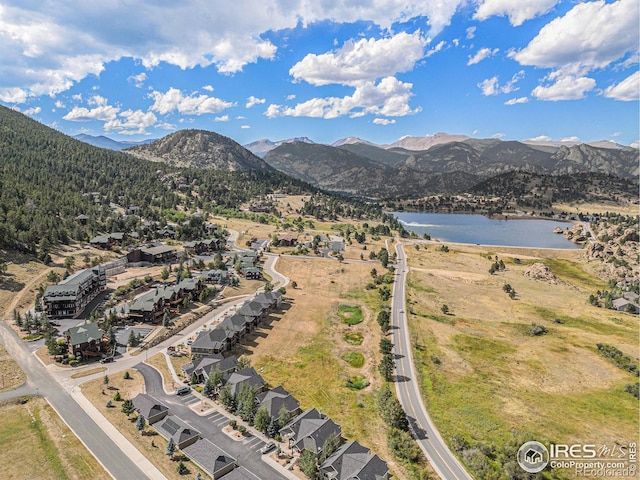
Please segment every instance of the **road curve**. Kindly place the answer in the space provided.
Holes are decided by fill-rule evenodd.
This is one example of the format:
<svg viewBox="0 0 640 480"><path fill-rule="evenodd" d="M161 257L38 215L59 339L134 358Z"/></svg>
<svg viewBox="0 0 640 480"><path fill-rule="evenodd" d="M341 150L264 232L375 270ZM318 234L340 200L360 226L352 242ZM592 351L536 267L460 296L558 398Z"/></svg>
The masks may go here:
<svg viewBox="0 0 640 480"><path fill-rule="evenodd" d="M399 400L407 415L414 437L435 470L443 480L471 480L472 478L446 445L429 416L422 400L418 381L412 355L406 312L405 290L407 265L402 242L395 245L397 257L396 274L395 278L391 309L392 341L394 345L396 376L395 387Z"/></svg>

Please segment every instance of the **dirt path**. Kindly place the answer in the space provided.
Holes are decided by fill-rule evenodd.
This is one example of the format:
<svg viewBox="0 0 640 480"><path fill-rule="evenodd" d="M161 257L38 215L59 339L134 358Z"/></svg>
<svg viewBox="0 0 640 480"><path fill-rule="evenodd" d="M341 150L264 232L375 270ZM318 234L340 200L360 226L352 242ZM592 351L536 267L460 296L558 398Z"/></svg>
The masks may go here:
<svg viewBox="0 0 640 480"><path fill-rule="evenodd" d="M47 270L42 272L27 282L21 291L16 294L11 301L5 308L3 312L2 312L4 320L9 321L11 320L10 313L17 307L21 300L30 289L33 288L45 278L49 271Z"/></svg>

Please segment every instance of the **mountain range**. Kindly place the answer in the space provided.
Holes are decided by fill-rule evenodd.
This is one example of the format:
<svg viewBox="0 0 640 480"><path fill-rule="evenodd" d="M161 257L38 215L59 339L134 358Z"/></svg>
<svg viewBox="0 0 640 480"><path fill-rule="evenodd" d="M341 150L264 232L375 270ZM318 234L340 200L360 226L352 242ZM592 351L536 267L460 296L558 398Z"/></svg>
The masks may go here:
<svg viewBox="0 0 640 480"><path fill-rule="evenodd" d="M404 137L394 144L378 145L353 137L342 139L331 145L317 144L305 137L274 142L264 140L248 145L264 157L258 156L231 139L213 132L200 130L181 130L153 142L128 148L126 152L138 157L182 168L200 168L231 171L255 170L262 171L276 170L326 190L373 199L468 192L475 185L492 177L513 171L527 172L539 175L567 175L592 172L626 178L639 178L638 149L607 144L607 148L585 144L554 145L547 142L528 143L495 139L476 139L461 135L449 135L442 133L425 137Z"/></svg>
<svg viewBox="0 0 640 480"><path fill-rule="evenodd" d="M156 140L154 139L149 139L142 141L117 141L105 136L95 136L82 133L83 134L74 135L73 138L97 147L118 151L134 146L150 143Z"/></svg>

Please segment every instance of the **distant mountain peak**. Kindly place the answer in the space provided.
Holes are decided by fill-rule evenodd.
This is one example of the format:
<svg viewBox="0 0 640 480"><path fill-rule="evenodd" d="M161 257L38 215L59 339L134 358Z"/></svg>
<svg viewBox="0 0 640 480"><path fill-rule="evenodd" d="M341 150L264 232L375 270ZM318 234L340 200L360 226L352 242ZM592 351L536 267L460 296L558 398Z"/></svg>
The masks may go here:
<svg viewBox="0 0 640 480"><path fill-rule="evenodd" d="M283 144L298 142L301 142L311 144L315 144L315 142L305 136L301 137L295 137L274 142L268 139L261 139L244 145L244 149L245 148L253 153L259 157L263 157L270 151Z"/></svg>
<svg viewBox="0 0 640 480"><path fill-rule="evenodd" d="M350 136L345 138L340 139L332 143L331 146L338 147L345 145L355 144L377 145L372 142L363 139L355 136Z"/></svg>
<svg viewBox="0 0 640 480"><path fill-rule="evenodd" d="M461 142L470 139L471 137L464 135L451 135L443 132L439 132L432 135L427 135L423 137L418 137L407 135L403 136L397 141L391 144L381 145L385 148L403 148L407 150L423 151L437 145L454 142Z"/></svg>
<svg viewBox="0 0 640 480"><path fill-rule="evenodd" d="M127 152L145 159L162 162L181 167L209 168L214 170L231 171L254 170L266 171L271 169L263 160L230 138L211 131L190 129L177 131L151 143L130 148Z"/></svg>
<svg viewBox="0 0 640 480"><path fill-rule="evenodd" d="M117 141L103 135L96 136L84 133L72 136L75 139L94 146L107 149L119 151L129 147L141 145L153 142L156 139L151 139L140 141Z"/></svg>

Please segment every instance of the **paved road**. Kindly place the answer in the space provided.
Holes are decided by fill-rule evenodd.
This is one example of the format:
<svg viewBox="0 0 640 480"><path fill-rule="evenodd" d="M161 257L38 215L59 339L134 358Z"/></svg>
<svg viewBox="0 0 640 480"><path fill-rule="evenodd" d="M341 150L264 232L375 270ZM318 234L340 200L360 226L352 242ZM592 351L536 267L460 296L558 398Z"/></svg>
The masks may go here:
<svg viewBox="0 0 640 480"><path fill-rule="evenodd" d="M222 428L228 424L229 420L226 416L218 412L214 412L205 416L200 416L187 405L200 404L200 399L191 394L183 396L167 395L163 389L161 376L155 369L146 364L140 363L134 366L144 377L147 392L169 407L171 414L175 415L201 433L202 437L207 439L236 459L245 474L263 480L279 480L286 478L279 473L270 466L261 460L261 455L259 451L265 444L263 439L251 436L241 441L235 441L222 432Z"/></svg>
<svg viewBox="0 0 640 480"><path fill-rule="evenodd" d="M395 384L399 399L409 419L411 427L419 445L440 477L445 480L468 480L472 479L448 448L430 419L422 400L413 362L410 344L410 338L405 310L406 257L402 245L396 243L397 263L392 302L392 340L394 344L394 352L396 356L396 372L397 380Z"/></svg>
<svg viewBox="0 0 640 480"><path fill-rule="evenodd" d="M121 450L67 392L55 381L47 370L28 350L12 329L4 322L0 322L0 339L7 350L27 375L27 386L19 390L32 391L45 396L52 406L105 468L115 479L137 479L150 478L128 457Z"/></svg>

